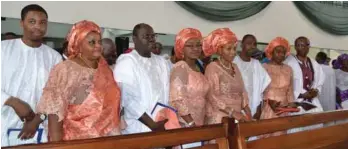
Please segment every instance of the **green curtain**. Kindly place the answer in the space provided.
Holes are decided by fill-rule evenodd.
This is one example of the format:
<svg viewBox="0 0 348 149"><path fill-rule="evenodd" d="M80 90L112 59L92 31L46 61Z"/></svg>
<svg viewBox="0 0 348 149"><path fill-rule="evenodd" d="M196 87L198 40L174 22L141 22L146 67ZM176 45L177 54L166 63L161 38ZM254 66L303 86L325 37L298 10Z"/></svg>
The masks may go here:
<svg viewBox="0 0 348 149"><path fill-rule="evenodd" d="M179 5L190 12L198 16L208 20L215 21L232 21L244 19L258 13L266 7L270 2L265 1L267 2L258 1L254 2L250 1L246 2L239 2L227 1L223 2L215 1L217 2L201 1L184 1L180 2L175 2Z"/></svg>
<svg viewBox="0 0 348 149"><path fill-rule="evenodd" d="M299 10L314 24L320 28L332 34L339 35L348 35L348 7L338 6L333 5L326 3L316 2L312 2L296 1L298 2L294 2L294 3Z"/></svg>

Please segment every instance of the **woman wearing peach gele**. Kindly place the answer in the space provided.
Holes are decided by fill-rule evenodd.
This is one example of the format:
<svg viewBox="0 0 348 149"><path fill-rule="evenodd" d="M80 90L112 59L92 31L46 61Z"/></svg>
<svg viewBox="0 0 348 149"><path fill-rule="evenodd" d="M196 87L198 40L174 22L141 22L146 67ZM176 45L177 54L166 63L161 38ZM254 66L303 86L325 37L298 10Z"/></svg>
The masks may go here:
<svg viewBox="0 0 348 149"><path fill-rule="evenodd" d="M102 56L101 33L99 26L92 22L84 20L75 24L68 35L67 39L69 43L68 47L69 59L56 65L51 72L47 83L44 89L42 97L37 107L39 113L48 115L48 129L49 141L56 141L95 138L99 137L117 135L121 134L119 125L120 121L120 92L119 88L114 80L113 74L107 63Z"/></svg>
<svg viewBox="0 0 348 149"><path fill-rule="evenodd" d="M239 121L251 121L251 113L250 109L248 105L248 97L242 78L241 74L237 66L232 62L236 54L237 37L230 29L226 28L221 28L215 30L206 37L203 41L203 50L206 56L209 56L216 53L220 56L219 60L211 63L207 66L205 74L209 82L210 86L210 90L208 95L206 121L207 124L212 124L221 123L222 118L226 116L232 117Z"/></svg>
<svg viewBox="0 0 348 149"><path fill-rule="evenodd" d="M293 78L291 67L283 63L286 57L286 56L290 54L290 46L287 40L281 37L276 37L278 38L273 39L266 48L265 51L267 58L270 59L270 62L263 65L265 69L268 73L271 78L271 82L269 86L265 90L263 99L265 104L262 105L262 110L260 119L269 119L287 116L290 113L278 109L281 107L287 107L290 103L294 102L293 85L292 76ZM286 133L286 131L280 131L272 134L266 134L261 136L261 138L266 138L272 136L278 136Z"/></svg>
<svg viewBox="0 0 348 149"><path fill-rule="evenodd" d="M202 126L204 124L206 96L209 88L207 79L200 71L196 66L196 61L200 56L202 52L202 43L201 45L202 36L199 30L191 28L187 28L182 30L177 34L175 42L175 52L176 58L180 60L173 67L170 78L170 105L177 109L180 122L184 127Z"/></svg>

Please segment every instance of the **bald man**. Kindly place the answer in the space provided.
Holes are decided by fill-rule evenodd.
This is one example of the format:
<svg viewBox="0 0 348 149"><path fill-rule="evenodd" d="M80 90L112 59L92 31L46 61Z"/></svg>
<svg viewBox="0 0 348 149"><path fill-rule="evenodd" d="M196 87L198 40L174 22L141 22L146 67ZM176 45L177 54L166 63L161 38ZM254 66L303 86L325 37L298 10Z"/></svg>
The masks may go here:
<svg viewBox="0 0 348 149"><path fill-rule="evenodd" d="M102 41L103 51L103 55L104 57L111 69L113 69L114 66L116 62L117 57L117 53L116 44L109 38L103 38Z"/></svg>
<svg viewBox="0 0 348 149"><path fill-rule="evenodd" d="M134 49L129 53L120 55L117 61L116 66L113 70L116 82L121 87L122 102L122 106L124 110L124 116L127 126L122 132L122 134L130 134L154 131L160 131L164 130L164 125L167 121L156 121L157 112L152 110L157 109L162 105L169 105L169 89L170 69L167 62L163 57L153 54L152 52L155 47L156 35L152 27L148 24L140 23L135 26L132 33L133 34L132 38L134 43Z"/></svg>

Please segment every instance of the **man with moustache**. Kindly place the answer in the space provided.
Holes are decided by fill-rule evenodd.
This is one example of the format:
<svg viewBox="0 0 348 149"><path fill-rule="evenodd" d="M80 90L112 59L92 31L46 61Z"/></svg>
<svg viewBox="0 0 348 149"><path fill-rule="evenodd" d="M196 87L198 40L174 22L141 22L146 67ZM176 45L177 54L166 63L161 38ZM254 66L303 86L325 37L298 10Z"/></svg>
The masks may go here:
<svg viewBox="0 0 348 149"><path fill-rule="evenodd" d="M250 34L248 34L243 37L241 46L242 50L240 54L236 56L233 62L234 63L236 64L241 72L244 84L248 94L249 100L249 106L251 110L252 115L256 114L257 109L258 104L259 105L262 100L264 90L265 90L270 83L271 82L271 78L270 77L259 61L259 60L252 58L252 54L258 49L256 49L257 41L255 36Z"/></svg>
<svg viewBox="0 0 348 149"><path fill-rule="evenodd" d="M166 120L155 122L155 118L152 114L153 110L158 103L168 105L169 95L169 83L170 69L168 64L163 57L152 53L153 49L155 49L156 35L153 29L150 25L143 23L136 25L133 30L133 40L135 48L129 53L120 55L117 60L116 65L113 71L114 73L114 77L121 89L122 101L122 107L124 110L124 118L127 125L126 129L121 132L124 134L129 134L164 130L164 124L168 121Z"/></svg>
<svg viewBox="0 0 348 149"><path fill-rule="evenodd" d="M43 38L46 33L48 20L47 12L40 6L35 4L31 4L23 8L21 12L21 19L20 24L23 29L23 37L16 39L2 41L1 46L1 69L2 73L1 80L1 104L2 108L1 115L1 120L2 124L1 131L2 146L10 146L28 143L39 143L47 141L47 135L41 124L45 120L47 116L42 114L35 114L36 105L42 94L43 87L44 87L48 78L50 70L58 63L61 62L62 58L60 54L53 49L43 43Z"/></svg>

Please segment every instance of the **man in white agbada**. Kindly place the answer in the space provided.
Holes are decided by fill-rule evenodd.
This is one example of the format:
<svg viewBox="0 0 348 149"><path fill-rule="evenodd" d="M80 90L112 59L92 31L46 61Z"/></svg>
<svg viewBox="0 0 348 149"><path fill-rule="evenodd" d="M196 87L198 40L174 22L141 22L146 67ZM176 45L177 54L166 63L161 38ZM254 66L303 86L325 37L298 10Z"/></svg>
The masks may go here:
<svg viewBox="0 0 348 149"><path fill-rule="evenodd" d="M122 54L117 60L114 70L114 77L121 89L122 103L124 110L124 118L127 125L126 129L121 133L125 134L129 134L153 131L164 130L164 124L166 120L155 122L155 118L152 112L157 102L168 106L169 90L169 82L170 72L167 61L161 56L156 55L151 52L155 46L155 35L152 27L146 24L137 24L133 30L133 41L136 48L131 52L126 54Z"/></svg>
<svg viewBox="0 0 348 149"><path fill-rule="evenodd" d="M264 91L270 83L271 79L266 70L264 69L259 61L255 59L251 58L251 56L256 48L257 41L255 36L248 34L243 37L241 46L242 50L239 56L236 56L233 62L234 63L236 64L241 72L244 83L248 94L249 100L249 106L251 110L252 115L256 114L257 107L260 103L262 100Z"/></svg>
<svg viewBox="0 0 348 149"><path fill-rule="evenodd" d="M322 86L325 80L325 75L323 71L321 66L313 59L307 57L309 50L310 44L309 40L305 37L300 37L295 40L296 55L289 55L284 63L288 65L292 68L293 72L293 81L294 93L295 101L300 102L309 102L317 107L307 111L301 107L299 112L292 114L295 115L302 114L319 112L323 112L323 109L318 98L322 90ZM287 132L292 133L300 131L314 129L319 128L323 126L321 123L317 125L309 126L305 127L292 129Z"/></svg>
<svg viewBox="0 0 348 149"><path fill-rule="evenodd" d="M324 83L322 87L322 90L318 98L322 106L324 111L331 111L336 109L336 79L335 72L333 68L327 65L327 61L328 59L327 55L323 52L319 52L316 56L316 60L320 66L321 66L326 77Z"/></svg>
<svg viewBox="0 0 348 149"><path fill-rule="evenodd" d="M1 78L1 124L1 146L6 146L21 145L19 144L46 142L47 140L47 135L43 129L41 122L45 120L47 116L34 113L36 105L42 94L42 90L48 78L51 68L55 65L60 62L62 58L60 54L46 45L42 43L43 37L46 33L48 16L45 10L38 5L28 5L22 9L21 16L21 26L23 29L23 37L18 39L8 40L2 41L1 46L1 69L2 73ZM38 131L35 130L39 127Z"/></svg>

